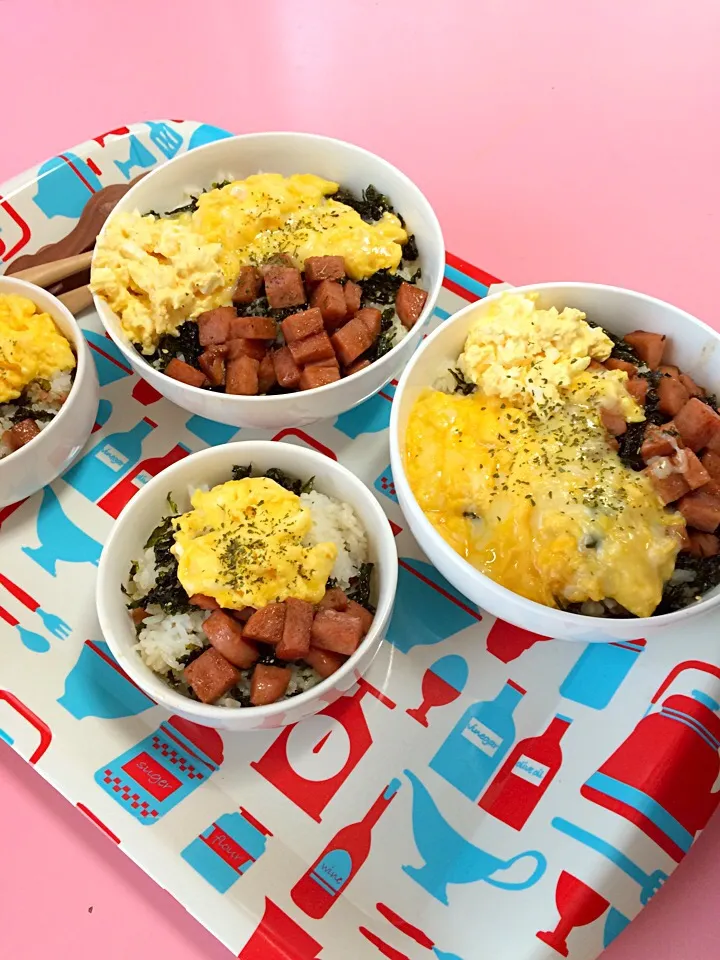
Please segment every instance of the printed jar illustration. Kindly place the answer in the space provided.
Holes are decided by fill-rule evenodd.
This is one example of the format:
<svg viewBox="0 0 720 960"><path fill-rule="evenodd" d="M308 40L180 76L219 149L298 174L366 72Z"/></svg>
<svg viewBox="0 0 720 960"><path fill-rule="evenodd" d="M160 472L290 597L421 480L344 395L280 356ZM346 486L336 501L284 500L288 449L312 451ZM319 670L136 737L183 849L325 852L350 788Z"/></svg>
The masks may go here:
<svg viewBox="0 0 720 960"><path fill-rule="evenodd" d="M696 834L705 827L720 798L720 791L712 791L720 770L720 718L717 713L720 704L703 691L692 690L691 695L673 694L662 702L660 711L646 714L629 736L580 789L584 797L618 814L633 823L678 862L687 851ZM674 668L651 700L651 706L657 703L680 673L693 669L720 677L720 668L700 661L685 661Z"/></svg>
<svg viewBox="0 0 720 960"><path fill-rule="evenodd" d="M210 728L200 726L182 718L173 716L135 746L96 771L95 780L101 788L127 809L129 813L143 824L154 823L191 793L204 784L223 762L223 742L218 732Z"/></svg>
<svg viewBox="0 0 720 960"><path fill-rule="evenodd" d="M242 807L239 812L223 814L181 852L181 856L219 892L224 894L250 868L265 851L267 838L273 834Z"/></svg>

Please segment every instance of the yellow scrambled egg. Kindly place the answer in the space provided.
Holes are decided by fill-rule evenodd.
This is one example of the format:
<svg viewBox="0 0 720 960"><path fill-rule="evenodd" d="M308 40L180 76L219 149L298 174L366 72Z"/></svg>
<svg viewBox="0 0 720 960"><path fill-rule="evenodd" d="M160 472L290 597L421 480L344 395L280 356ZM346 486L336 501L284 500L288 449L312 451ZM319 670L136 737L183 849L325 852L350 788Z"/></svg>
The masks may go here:
<svg viewBox="0 0 720 960"><path fill-rule="evenodd" d="M600 361L608 359L614 345L602 329L592 327L585 322L585 313L567 306L560 312L554 307L547 310L536 308L537 293L519 294L509 292L488 306L471 329L458 365L466 379L478 385L484 393L501 397L522 406L530 405L537 411L560 402L575 376L587 368L593 359Z"/></svg>
<svg viewBox="0 0 720 960"><path fill-rule="evenodd" d="M337 546L330 542L307 546L303 540L313 527L310 511L296 495L267 478L249 478L220 484L206 492L197 490L191 500L193 510L176 519L175 545L173 551L178 561L178 578L189 595L200 593L213 597L225 608L238 609L247 606L261 608L272 602L292 597L316 603L321 600L337 555Z"/></svg>
<svg viewBox="0 0 720 960"><path fill-rule="evenodd" d="M421 394L411 410L406 435L406 465L409 482L423 511L448 543L478 569L513 592L549 606L613 599L637 616L650 616L660 601L664 584L673 572L684 522L680 515L665 509L648 478L624 465L613 448L600 416L604 406L638 422L645 416L624 388L624 372L576 366L570 378L537 414L539 395L528 389L511 391L505 378L498 380L496 396L481 390L466 396L428 389ZM467 341L483 347L475 328ZM567 342L578 343L570 330ZM573 359L582 360L576 347Z"/></svg>
<svg viewBox="0 0 720 960"><path fill-rule="evenodd" d="M366 223L354 209L328 198L338 190L338 184L311 174L282 175L269 173L253 175L199 195L196 210L167 219L125 213L113 216L96 248L90 288L109 303L131 341L143 343L144 352L152 353L162 333L175 333L181 323L212 307L228 304L241 266L262 263L281 253L289 255L299 269L309 256L343 255L349 276L356 280L368 277L381 269L397 270L407 235L398 217L386 211L377 223Z"/></svg>
<svg viewBox="0 0 720 960"><path fill-rule="evenodd" d="M38 379L50 380L58 373L75 369L76 359L70 344L49 315L40 311L29 298L13 294L0 294L0 404L16 399L31 382Z"/></svg>
<svg viewBox="0 0 720 960"><path fill-rule="evenodd" d="M228 302L231 294L220 265L221 246L207 242L187 224L174 220L143 216L137 213L118 213L109 222L94 255L91 277L91 289L106 300L111 309L120 317L122 326L131 342L142 344L144 353L152 353L163 334L176 332L178 326L186 320L223 302Z"/></svg>

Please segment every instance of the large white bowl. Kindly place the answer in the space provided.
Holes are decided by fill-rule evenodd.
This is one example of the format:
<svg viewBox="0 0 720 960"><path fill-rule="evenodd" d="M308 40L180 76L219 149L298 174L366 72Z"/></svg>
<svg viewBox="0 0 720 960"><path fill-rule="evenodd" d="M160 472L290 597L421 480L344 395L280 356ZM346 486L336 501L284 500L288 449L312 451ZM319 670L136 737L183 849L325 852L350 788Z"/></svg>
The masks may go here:
<svg viewBox="0 0 720 960"><path fill-rule="evenodd" d="M77 358L77 367L70 395L58 413L40 434L23 447L0 460L0 508L33 494L54 480L72 464L85 444L92 430L98 409L99 391L96 369L87 344L73 316L58 299L43 289L16 278L0 276L0 294L13 294L26 297L51 316L59 329L72 345Z"/></svg>
<svg viewBox="0 0 720 960"><path fill-rule="evenodd" d="M699 603L675 612L651 618L621 619L592 618L550 608L515 594L478 571L447 544L424 515L410 488L404 468L405 436L409 412L422 388L432 385L439 373L455 365L472 323L502 294L497 294L464 308L441 324L422 345L404 371L394 397L390 427L391 466L399 503L415 537L436 567L462 593L494 615L537 634L560 639L596 642L641 638L682 631L682 623L719 605L720 587L714 589ZM621 288L588 283L564 282L531 285L515 288L519 292L538 291L540 308L573 306L586 312L589 318L620 336L639 328L668 335L667 362L675 364L711 391L720 391L720 335L688 313L655 298Z"/></svg>
<svg viewBox="0 0 720 960"><path fill-rule="evenodd" d="M346 468L322 454L287 443L267 441L246 441L210 448L190 456L167 469L140 490L120 514L105 545L99 565L97 585L97 608L101 629L117 661L140 688L173 713L203 725L235 731L249 731L283 726L313 715L348 691L368 668L381 643L392 612L397 582L397 554L392 528L372 493ZM371 629L354 654L333 675L306 692L278 703L260 707L231 708L202 704L176 692L146 666L134 648L136 635L125 604L121 584L126 582L131 563L141 555L145 541L167 511L167 493L171 491L181 511L190 508L188 486L204 484L213 485L230 480L232 465L252 463L257 473L275 467L306 480L314 475L318 491L348 502L356 511L368 535L369 559L376 564L374 572L376 614Z"/></svg>
<svg viewBox="0 0 720 960"><path fill-rule="evenodd" d="M401 342L379 360L358 373L331 384L308 391L300 391L282 395L247 397L207 391L169 378L148 365L126 339L117 317L102 298L95 296L95 306L105 328L132 367L173 403L195 414L232 425L268 429L296 426L339 415L362 402L399 374L416 347L437 300L443 279L445 252L441 230L432 207L417 186L389 162L357 146L334 139L302 133L263 133L243 135L218 141L179 156L161 166L139 181L117 204L114 212L168 210L184 202L187 188L207 188L216 179L230 175L238 179L263 171L283 174L312 173L336 181L358 193L371 183L388 197L418 241L423 288L429 292L422 316Z"/></svg>

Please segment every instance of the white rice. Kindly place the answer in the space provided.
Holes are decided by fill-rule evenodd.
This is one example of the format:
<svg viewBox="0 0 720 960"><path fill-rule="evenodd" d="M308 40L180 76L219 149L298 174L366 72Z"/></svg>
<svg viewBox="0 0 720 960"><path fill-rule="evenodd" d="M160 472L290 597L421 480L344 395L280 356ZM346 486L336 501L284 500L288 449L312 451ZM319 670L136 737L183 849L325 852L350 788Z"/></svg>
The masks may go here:
<svg viewBox="0 0 720 960"><path fill-rule="evenodd" d="M188 689L183 677L184 659L192 651L205 647L207 642L202 626L209 612L200 610L181 614L165 614L159 606L150 605L146 610L150 615L142 623L135 648L146 665L153 671L169 680L182 692L188 694ZM334 542L339 550L331 574L341 588L348 589L350 579L358 574L361 566L368 558L367 536L358 516L349 504L316 491L301 494L301 501L310 509L313 525L306 539L307 546L322 542ZM129 601L141 599L156 585L157 573L154 550L151 546L138 558L136 568L126 586ZM313 687L323 678L306 664L287 664L293 672L285 697ZM250 671L241 671L241 677L236 689L240 695L250 698ZM228 695L218 700L218 705L236 708L244 705L235 697ZM196 489L208 487L194 484L189 490L190 496Z"/></svg>
<svg viewBox="0 0 720 960"><path fill-rule="evenodd" d="M49 382L49 390L45 388L39 381L33 381L24 389L22 397L22 404L29 407L34 414L53 417L58 413L70 392L72 385L72 376L70 371L62 371L55 374ZM18 402L0 404L0 460L12 451L2 438L3 433L13 427L13 418L18 411ZM47 426L50 421L46 419L35 421L41 431Z"/></svg>
<svg viewBox="0 0 720 960"><path fill-rule="evenodd" d="M310 509L313 525L305 541L310 545L325 542L333 542L337 546L338 555L331 573L342 589L348 589L351 576L356 576L362 563L367 559L367 538L363 527L355 511L349 504L315 491L301 494L300 500Z"/></svg>

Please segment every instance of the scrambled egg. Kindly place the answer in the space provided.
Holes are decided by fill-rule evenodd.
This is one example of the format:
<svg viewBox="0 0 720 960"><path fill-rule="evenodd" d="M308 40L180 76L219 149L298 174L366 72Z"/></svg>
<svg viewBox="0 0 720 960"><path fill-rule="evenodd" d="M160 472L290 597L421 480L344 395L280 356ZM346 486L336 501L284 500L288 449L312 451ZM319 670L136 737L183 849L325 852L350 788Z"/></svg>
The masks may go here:
<svg viewBox="0 0 720 960"><path fill-rule="evenodd" d="M463 557L495 581L518 594L551 607L612 598L636 616L650 616L661 599L663 587L673 571L685 520L677 513L665 510L648 477L625 466L614 450L601 419L603 407L623 413L627 420L642 421L645 415L624 388L625 373L593 367L589 370L589 351L610 352L593 329L583 354L576 335L568 328L565 364L559 356L551 371L542 363L536 337L524 340L536 366L552 374L556 366L564 371L544 384L545 394L529 383L530 365L518 363L519 377L514 386L498 351L496 365L476 368L483 387L492 368L499 376L470 396L427 390L418 397L410 413L406 437L406 465L409 482L421 507L440 534ZM468 344L483 351L484 320L469 333ZM566 311L552 318L552 324L578 323L583 315ZM499 328L493 324L491 345L499 345ZM477 356L466 347L464 357ZM519 314L506 308L509 317Z"/></svg>
<svg viewBox="0 0 720 960"><path fill-rule="evenodd" d="M203 194L198 199L198 209L191 215L194 227L208 240L222 244L225 275L229 280L237 276L240 266L250 263L261 263L280 253L290 255L299 269L309 256L344 256L348 274L353 280L363 279L382 269L397 270L402 256L402 244L407 241L407 234L397 216L386 212L377 223L366 223L354 209L326 197L338 191L338 184L311 174L284 177L279 174L257 174Z"/></svg>
<svg viewBox="0 0 720 960"><path fill-rule="evenodd" d="M519 405L530 405L537 411L559 404L575 376L587 368L593 359L600 361L607 359L611 354L613 343L601 329L592 327L585 322L585 314L577 309L566 307L559 313L555 307L545 310L536 308L537 294L507 293L494 303L490 304L471 329L458 365L464 376L487 394L501 397Z"/></svg>
<svg viewBox="0 0 720 960"><path fill-rule="evenodd" d="M31 382L38 379L50 380L58 373L75 369L76 359L70 344L49 315L43 312L28 298L13 294L0 294L0 404L16 399Z"/></svg>
<svg viewBox="0 0 720 960"><path fill-rule="evenodd" d="M311 174L282 175L269 173L253 175L199 195L196 210L166 219L127 213L113 216L97 246L91 278L91 290L104 298L120 319L124 330L132 341L142 343L144 352L152 353L162 333L174 334L180 324L213 307L229 303L240 266L264 262L281 253L289 255L299 269L309 256L339 255L345 258L348 275L356 280L368 277L381 269L397 270L402 256L402 245L408 238L399 218L386 211L377 223L366 223L354 209L327 198L338 190L338 184Z"/></svg>
<svg viewBox="0 0 720 960"><path fill-rule="evenodd" d="M225 280L220 261L222 250L219 244L209 243L190 226L173 219L160 219L135 213L118 213L109 222L94 255L91 277L91 289L106 300L111 309L120 317L123 329L132 342L142 344L143 352L152 354L161 335L176 333L177 327L187 319L230 299L231 289Z"/></svg>
<svg viewBox="0 0 720 960"><path fill-rule="evenodd" d="M172 549L178 561L178 578L188 594L201 593L215 598L223 608L238 609L247 606L261 608L272 602L292 597L316 603L321 600L337 555L337 546L330 542L307 546L303 540L312 528L311 513L298 497L268 478L249 478L221 484L208 491L196 490L191 499L193 510L176 519L175 545Z"/></svg>

